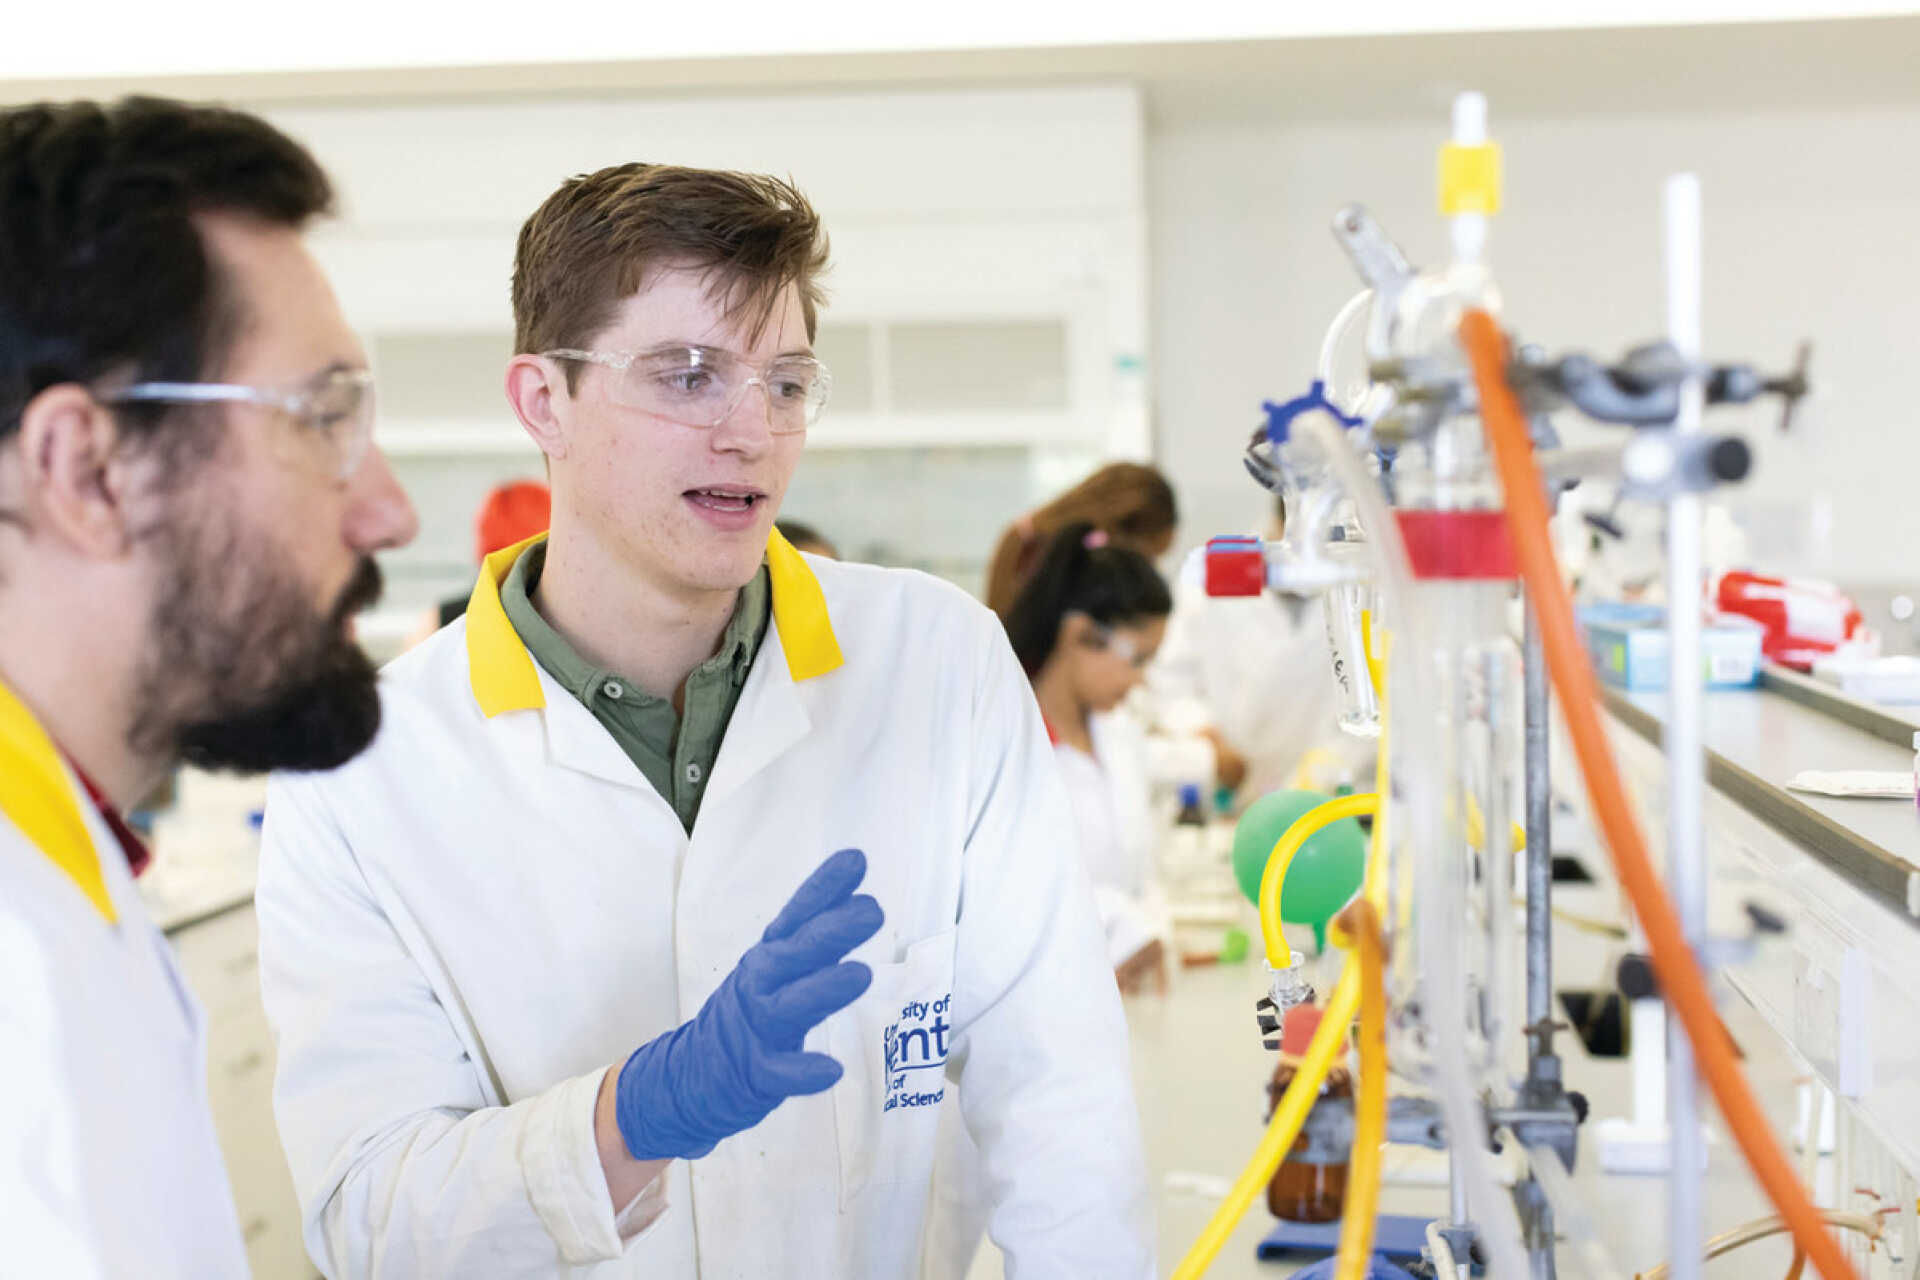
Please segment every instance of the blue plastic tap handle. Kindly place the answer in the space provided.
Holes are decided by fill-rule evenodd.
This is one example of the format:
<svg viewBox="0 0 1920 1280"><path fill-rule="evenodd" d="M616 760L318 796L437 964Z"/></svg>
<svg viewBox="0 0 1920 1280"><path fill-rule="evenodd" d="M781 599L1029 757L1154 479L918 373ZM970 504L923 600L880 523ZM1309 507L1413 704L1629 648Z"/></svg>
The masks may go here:
<svg viewBox="0 0 1920 1280"><path fill-rule="evenodd" d="M1284 444L1290 436L1291 422L1305 413L1319 411L1327 413L1349 430L1365 425L1363 418L1345 413L1327 398L1324 380L1314 379L1306 394L1278 404L1263 400L1262 408L1267 417L1267 437L1274 446Z"/></svg>

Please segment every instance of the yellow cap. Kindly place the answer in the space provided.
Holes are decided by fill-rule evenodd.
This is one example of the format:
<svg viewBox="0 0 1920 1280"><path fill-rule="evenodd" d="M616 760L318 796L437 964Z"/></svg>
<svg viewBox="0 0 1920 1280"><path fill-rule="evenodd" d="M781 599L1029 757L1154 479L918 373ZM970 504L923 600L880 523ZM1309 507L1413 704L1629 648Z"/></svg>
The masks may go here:
<svg viewBox="0 0 1920 1280"><path fill-rule="evenodd" d="M1497 143L1485 143L1477 145L1446 144L1441 149L1439 159L1439 200L1441 213L1446 216L1465 214L1495 215L1499 212L1501 193L1501 152Z"/></svg>

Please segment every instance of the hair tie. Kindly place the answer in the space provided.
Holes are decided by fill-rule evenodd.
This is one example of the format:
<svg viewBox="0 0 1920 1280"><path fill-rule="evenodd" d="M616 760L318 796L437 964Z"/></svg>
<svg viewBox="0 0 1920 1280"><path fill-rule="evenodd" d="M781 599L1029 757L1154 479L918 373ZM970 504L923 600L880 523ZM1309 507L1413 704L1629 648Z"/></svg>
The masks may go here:
<svg viewBox="0 0 1920 1280"><path fill-rule="evenodd" d="M1087 550L1096 550L1108 546L1110 541L1109 535L1105 530L1095 529L1086 534L1083 540L1083 544Z"/></svg>
<svg viewBox="0 0 1920 1280"><path fill-rule="evenodd" d="M1032 541L1036 533L1034 517L1032 513L1028 513L1017 519L1013 524L1013 530L1019 539L1026 543Z"/></svg>

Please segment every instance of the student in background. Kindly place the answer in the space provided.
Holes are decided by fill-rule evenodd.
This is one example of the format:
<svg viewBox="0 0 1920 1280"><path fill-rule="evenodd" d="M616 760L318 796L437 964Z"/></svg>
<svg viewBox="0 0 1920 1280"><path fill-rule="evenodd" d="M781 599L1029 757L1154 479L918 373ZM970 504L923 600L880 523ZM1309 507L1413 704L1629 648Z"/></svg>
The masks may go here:
<svg viewBox="0 0 1920 1280"><path fill-rule="evenodd" d="M1165 984L1164 926L1150 890L1153 828L1149 807L1152 778L1142 737L1131 718L1115 711L1142 679L1162 640L1173 604L1167 585L1143 553L1113 545L1109 535L1082 521L1060 529L1004 619L1014 651L1031 682L1071 798L1080 843L1108 939L1109 955L1124 993L1136 992L1151 978Z"/></svg>
<svg viewBox="0 0 1920 1280"><path fill-rule="evenodd" d="M1022 585L1032 575L1052 537L1069 524L1084 523L1105 535L1113 546L1138 552L1151 561L1163 557L1172 546L1177 529L1178 509L1171 485L1157 468L1137 463L1119 462L1103 466L1047 504L1015 522L1001 535L988 568L985 598L988 605L1005 620ZM1147 744L1150 772L1157 781L1194 783L1209 791L1215 783L1238 788L1246 773L1246 761L1212 725L1202 724L1171 732L1155 732ZM1151 707L1144 707L1146 724L1158 719Z"/></svg>
<svg viewBox="0 0 1920 1280"><path fill-rule="evenodd" d="M1069 796L1079 848L1090 878L1117 983L1124 995L1166 986L1169 922L1159 904L1152 868L1155 827L1149 804L1154 779L1144 735L1119 705L1138 684L1161 641L1173 603L1165 583L1144 553L1114 545L1109 535L1083 520L1059 529L1003 617L1012 647L1034 690ZM980 1156L950 1104L943 1112L921 1280L964 1280L986 1228L989 1197Z"/></svg>
<svg viewBox="0 0 1920 1280"><path fill-rule="evenodd" d="M1033 572L1054 536L1070 524L1083 523L1107 535L1114 545L1140 552L1149 560L1159 559L1172 546L1178 521L1178 511L1173 489L1163 474L1151 466L1126 461L1104 465L1067 491L1011 524L1000 536L988 564L985 597L986 605L1005 620L1017 594Z"/></svg>

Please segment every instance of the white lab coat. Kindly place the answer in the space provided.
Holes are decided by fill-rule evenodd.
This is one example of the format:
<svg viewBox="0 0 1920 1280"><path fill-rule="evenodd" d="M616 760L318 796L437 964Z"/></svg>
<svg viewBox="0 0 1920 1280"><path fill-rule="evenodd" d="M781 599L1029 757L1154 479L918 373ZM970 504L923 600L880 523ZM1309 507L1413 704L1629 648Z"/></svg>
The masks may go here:
<svg viewBox="0 0 1920 1280"><path fill-rule="evenodd" d="M910 1276L918 1263L944 1079L964 1080L963 1108L996 1190L992 1231L1022 1277L1143 1277L1152 1271L1150 1212L1122 1018L1057 774L1028 689L994 617L955 590L919 574L803 559L777 538L769 549L775 613L727 731L692 836L588 710L525 657L493 594L512 554L491 558L466 616L386 670L383 730L367 754L328 776L278 777L271 786L258 895L264 1000L280 1046L275 1105L314 1256L331 1276ZM591 1135L594 1097L605 1067L693 1015L813 867L838 847L864 848L886 925L854 954L874 967L871 990L808 1037L847 1071L829 1093L785 1102L763 1122L696 1161L678 1161L616 1222Z"/></svg>
<svg viewBox="0 0 1920 1280"><path fill-rule="evenodd" d="M1209 598L1198 585L1182 582L1175 587L1175 607L1162 645L1135 700L1157 730L1184 735L1212 726L1248 760L1249 773L1238 794L1250 799L1288 785L1303 758L1317 746L1333 752L1342 765L1360 767L1371 758L1371 745L1338 731L1339 697L1332 670L1323 599L1308 600L1296 621L1283 602L1267 594L1256 598Z"/></svg>
<svg viewBox="0 0 1920 1280"><path fill-rule="evenodd" d="M1119 711L1089 717L1093 755L1056 740L1054 749L1075 822L1077 840L1093 889L1096 907L1105 936L1108 962L1115 969L1156 938L1172 944L1172 924L1153 864L1156 829L1151 802L1156 772L1166 764L1130 713ZM944 1109L922 1280L965 1280L977 1255L991 1209L991 1195L978 1147L968 1135L950 1098ZM1199 763L1210 771L1209 758Z"/></svg>
<svg viewBox="0 0 1920 1280"><path fill-rule="evenodd" d="M144 910L122 850L71 774L5 691L0 689L0 1274L68 1280L204 1280L248 1275L237 1216L208 1107L204 1020L165 939ZM24 756L16 750L25 735L46 747Z"/></svg>
<svg viewBox="0 0 1920 1280"><path fill-rule="evenodd" d="M1153 782L1149 748L1137 723L1124 710L1090 717L1091 755L1061 741L1055 744L1056 758L1068 792L1080 848L1093 886L1096 904L1106 936L1109 963L1116 968L1152 940L1170 933L1153 866L1155 829L1151 805Z"/></svg>

